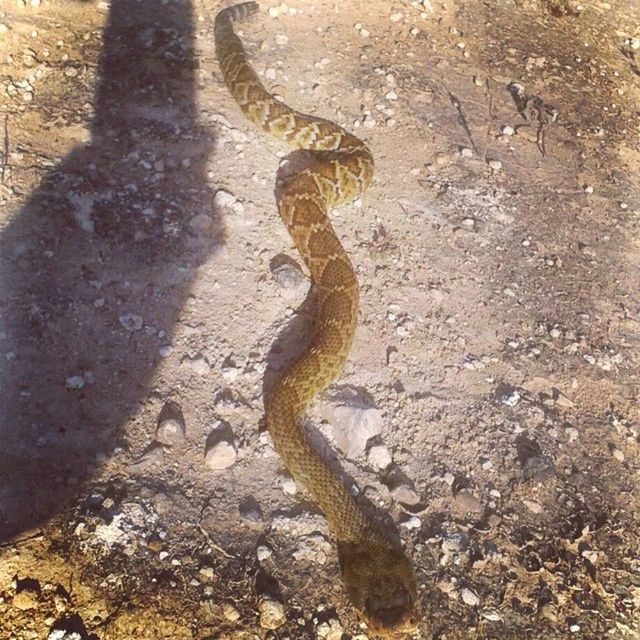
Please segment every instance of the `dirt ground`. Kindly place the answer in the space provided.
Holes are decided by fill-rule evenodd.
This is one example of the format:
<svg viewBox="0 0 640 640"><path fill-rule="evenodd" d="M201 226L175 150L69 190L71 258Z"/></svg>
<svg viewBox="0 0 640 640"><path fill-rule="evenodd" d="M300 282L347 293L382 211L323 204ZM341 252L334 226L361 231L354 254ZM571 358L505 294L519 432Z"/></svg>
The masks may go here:
<svg viewBox="0 0 640 640"><path fill-rule="evenodd" d="M555 0L261 1L261 13L240 26L243 40L267 86L293 106L333 120L366 139L376 160L376 178L362 201L336 211L333 219L359 273L362 305L359 331L345 373L313 408L308 425L314 442L356 482L365 498L397 525L418 577L421 624L417 639L632 639L640 636L640 387L640 2ZM371 639L344 598L335 550L323 519L283 470L263 426L263 391L305 343L312 318L303 269L275 208L272 190L284 149L247 123L221 81L212 46L216 0L0 1L0 640ZM364 451L341 432L341 415L378 426Z"/></svg>

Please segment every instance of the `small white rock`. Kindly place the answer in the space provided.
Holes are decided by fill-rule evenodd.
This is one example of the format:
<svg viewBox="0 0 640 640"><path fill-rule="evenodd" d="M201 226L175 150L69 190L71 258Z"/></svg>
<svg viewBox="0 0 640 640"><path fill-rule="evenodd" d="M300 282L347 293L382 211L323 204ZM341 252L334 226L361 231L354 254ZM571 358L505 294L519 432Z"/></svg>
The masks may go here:
<svg viewBox="0 0 640 640"><path fill-rule="evenodd" d="M488 165L492 170L497 171L501 170L502 168L502 162L498 160L488 160Z"/></svg>
<svg viewBox="0 0 640 640"><path fill-rule="evenodd" d="M258 561L262 562L266 560L272 556L272 550L268 547L263 545L259 545L256 550L256 556Z"/></svg>
<svg viewBox="0 0 640 640"><path fill-rule="evenodd" d="M185 438L184 424L176 417L166 417L161 419L157 427L155 438L157 442L168 446L172 446L183 442Z"/></svg>
<svg viewBox="0 0 640 640"><path fill-rule="evenodd" d="M129 331L134 332L140 330L143 326L143 319L138 315L131 313L120 315L119 320L120 325Z"/></svg>
<svg viewBox="0 0 640 640"><path fill-rule="evenodd" d="M469 158L473 156L473 150L469 148L465 147L461 149L460 150L460 154L462 157Z"/></svg>
<svg viewBox="0 0 640 640"><path fill-rule="evenodd" d="M617 448L613 448L611 451L612 456L617 460L620 462L624 462L625 458L624 453L620 450Z"/></svg>
<svg viewBox="0 0 640 640"><path fill-rule="evenodd" d="M367 459L372 466L379 470L384 470L391 464L392 458L386 446L382 444L376 445L369 448L367 455Z"/></svg>
<svg viewBox="0 0 640 640"><path fill-rule="evenodd" d="M461 591L461 597L464 603L470 606L474 606L474 607L479 605L480 601L479 597L470 589L465 587Z"/></svg>
<svg viewBox="0 0 640 640"><path fill-rule="evenodd" d="M205 462L208 467L214 470L223 470L232 466L237 461L237 453L233 444L223 439L222 441L218 442L206 450L205 455Z"/></svg>
<svg viewBox="0 0 640 640"><path fill-rule="evenodd" d="M86 381L83 375L75 375L67 378L65 382L66 387L71 390L78 390L84 388Z"/></svg>
<svg viewBox="0 0 640 640"><path fill-rule="evenodd" d="M515 130L512 126L508 125L505 125L501 127L501 132L503 135L510 136L514 135L515 131Z"/></svg>
<svg viewBox="0 0 640 640"><path fill-rule="evenodd" d="M199 375L206 375L210 370L210 366L205 357L201 354L198 354L192 358L188 361L189 365L193 372Z"/></svg>
<svg viewBox="0 0 640 640"><path fill-rule="evenodd" d="M282 478L281 485L283 490L285 494L290 495L294 495L297 493L298 489L297 485L294 479L289 477Z"/></svg>
<svg viewBox="0 0 640 640"><path fill-rule="evenodd" d="M287 36L283 34L277 34L275 38L276 44L282 46L287 44L289 40L288 36Z"/></svg>
<svg viewBox="0 0 640 640"><path fill-rule="evenodd" d="M260 616L260 626L265 629L277 629L285 623L286 617L284 607L282 603L278 602L267 596L264 596L260 599L258 607Z"/></svg>
<svg viewBox="0 0 640 640"><path fill-rule="evenodd" d="M222 607L223 616L230 622L234 622L238 620L241 616L241 615L237 608L233 605L229 603L224 603Z"/></svg>
<svg viewBox="0 0 640 640"><path fill-rule="evenodd" d="M368 440L377 435L381 434L383 426L383 420L380 411L376 408L351 405L334 406L328 411L326 417L333 426L333 433L338 447L350 458L356 458L362 455L365 451Z"/></svg>
<svg viewBox="0 0 640 640"><path fill-rule="evenodd" d="M223 189L218 189L215 193L213 199L213 204L215 208L233 208L237 202L237 198L229 192Z"/></svg>

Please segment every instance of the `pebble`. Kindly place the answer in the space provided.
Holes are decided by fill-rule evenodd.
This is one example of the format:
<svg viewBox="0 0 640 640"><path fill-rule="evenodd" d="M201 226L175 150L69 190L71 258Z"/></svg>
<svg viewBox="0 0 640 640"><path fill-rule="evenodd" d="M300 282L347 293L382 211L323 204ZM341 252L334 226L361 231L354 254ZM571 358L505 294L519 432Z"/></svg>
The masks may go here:
<svg viewBox="0 0 640 640"><path fill-rule="evenodd" d="M277 629L285 623L286 619L285 612L283 604L264 595L260 600L258 606L260 618L260 626L265 629Z"/></svg>
<svg viewBox="0 0 640 640"><path fill-rule="evenodd" d="M625 458L624 453L620 450L619 449L614 447L613 449L612 447L611 453L614 458L620 462L624 462Z"/></svg>
<svg viewBox="0 0 640 640"><path fill-rule="evenodd" d="M298 266L289 262L285 262L271 269L274 279L279 288L285 293L294 293L299 291L301 287L306 286L308 281L304 274Z"/></svg>
<svg viewBox="0 0 640 640"><path fill-rule="evenodd" d="M192 371L198 375L206 375L210 370L210 366L205 357L201 354L198 354L188 360L188 363Z"/></svg>
<svg viewBox="0 0 640 640"><path fill-rule="evenodd" d="M481 612L482 617L490 621L501 621L503 618L497 610L493 609L486 609Z"/></svg>
<svg viewBox="0 0 640 640"><path fill-rule="evenodd" d="M422 522L419 517L415 516L411 516L400 523L400 526L408 530L417 530L421 528Z"/></svg>
<svg viewBox="0 0 640 640"><path fill-rule="evenodd" d="M212 580L215 575L214 569L211 566L205 565L200 568L198 573L200 577L205 580Z"/></svg>
<svg viewBox="0 0 640 640"><path fill-rule="evenodd" d="M138 315L131 313L120 315L119 320L120 325L127 330L132 332L139 331L143 326L143 319Z"/></svg>
<svg viewBox="0 0 640 640"><path fill-rule="evenodd" d="M172 446L183 442L185 438L185 425L181 410L177 404L172 402L167 402L163 407L160 413L155 436L155 440L160 443L167 446Z"/></svg>
<svg viewBox="0 0 640 640"><path fill-rule="evenodd" d="M82 639L79 633L73 631L69 631L62 629L56 629L48 633L47 640L82 640Z"/></svg>
<svg viewBox="0 0 640 640"><path fill-rule="evenodd" d="M226 440L221 440L213 444L207 446L205 450L205 463L210 469L217 470L223 470L232 466L237 461L237 452L233 443Z"/></svg>
<svg viewBox="0 0 640 640"><path fill-rule="evenodd" d="M370 447L367 453L367 459L372 466L379 470L384 470L391 464L392 458L386 446L382 444L378 444Z"/></svg>
<svg viewBox="0 0 640 640"><path fill-rule="evenodd" d="M515 131L515 130L512 126L508 125L505 125L501 127L501 132L503 135L510 136L514 135Z"/></svg>
<svg viewBox="0 0 640 640"><path fill-rule="evenodd" d="M235 211L239 211L243 208L241 204L233 194L223 189L218 189L213 196L213 202L214 208L229 208Z"/></svg>
<svg viewBox="0 0 640 640"><path fill-rule="evenodd" d="M330 619L317 625L316 630L316 637L320 639L333 640L342 640L344 630L338 619Z"/></svg>
<svg viewBox="0 0 640 640"><path fill-rule="evenodd" d="M328 556L332 550L332 546L329 540L319 533L312 533L299 540L297 549L293 553L293 558L297 561L303 561L312 562L321 565L325 564Z"/></svg>
<svg viewBox="0 0 640 640"><path fill-rule="evenodd" d="M228 603L224 603L222 607L222 612L225 619L231 622L237 621L241 616L241 615L237 608L232 604Z"/></svg>
<svg viewBox="0 0 640 640"><path fill-rule="evenodd" d="M398 96L396 92L394 91L389 91L385 94L385 98L390 101L396 101L398 98Z"/></svg>
<svg viewBox="0 0 640 640"><path fill-rule="evenodd" d="M289 477L287 477L282 479L281 484L283 490L285 494L290 495L294 495L298 492L298 487L294 479Z"/></svg>
<svg viewBox="0 0 640 640"><path fill-rule="evenodd" d="M277 34L275 37L275 41L278 45L282 46L287 44L289 40L288 36L287 36L283 34Z"/></svg>
<svg viewBox="0 0 640 640"><path fill-rule="evenodd" d="M460 154L462 157L469 158L473 156L473 152L471 148L464 147L460 149Z"/></svg>
<svg viewBox="0 0 640 640"><path fill-rule="evenodd" d="M66 387L71 390L78 390L84 388L86 382L85 378L81 375L75 375L67 378L65 382Z"/></svg>
<svg viewBox="0 0 640 640"><path fill-rule="evenodd" d="M497 171L501 170L502 168L502 162L498 160L488 160L488 165L492 170Z"/></svg>
<svg viewBox="0 0 640 640"><path fill-rule="evenodd" d="M473 496L468 490L464 489L455 494L455 503L466 512L479 512L483 510L482 504L479 499Z"/></svg>
<svg viewBox="0 0 640 640"><path fill-rule="evenodd" d="M586 184L583 187L583 191L588 194L590 194L594 193L594 187L590 185Z"/></svg>
<svg viewBox="0 0 640 640"><path fill-rule="evenodd" d="M350 458L356 458L364 454L368 440L382 433L383 421L381 413L377 408L352 405L339 405L331 408L327 413L326 417L333 427L333 433L337 446Z"/></svg>
<svg viewBox="0 0 640 640"><path fill-rule="evenodd" d="M394 500L399 503L410 506L413 506L419 503L420 499L418 494L410 487L404 484L402 484L392 489L391 494Z"/></svg>
<svg viewBox="0 0 640 640"><path fill-rule="evenodd" d="M369 128L374 128L376 125L376 120L370 116L366 115L362 122L362 123L364 127Z"/></svg>
<svg viewBox="0 0 640 640"><path fill-rule="evenodd" d="M272 556L272 550L268 547L264 545L259 545L256 550L256 556L258 561L262 562L266 560Z"/></svg>
<svg viewBox="0 0 640 640"><path fill-rule="evenodd" d="M527 499L523 500L524 505L532 512L536 514L537 514L541 513L542 509L542 504L541 506L538 502L531 500L525 500Z"/></svg>
<svg viewBox="0 0 640 640"><path fill-rule="evenodd" d="M29 589L25 589L14 596L12 602L12 606L19 610L24 611L35 608L38 604L38 597L37 593Z"/></svg>
<svg viewBox="0 0 640 640"><path fill-rule="evenodd" d="M402 20L404 16L401 12L394 12L390 14L390 18L391 22L398 22Z"/></svg>
<svg viewBox="0 0 640 640"><path fill-rule="evenodd" d="M465 587L461 591L461 597L464 603L470 606L474 606L474 607L479 605L480 601L479 597L471 590Z"/></svg>

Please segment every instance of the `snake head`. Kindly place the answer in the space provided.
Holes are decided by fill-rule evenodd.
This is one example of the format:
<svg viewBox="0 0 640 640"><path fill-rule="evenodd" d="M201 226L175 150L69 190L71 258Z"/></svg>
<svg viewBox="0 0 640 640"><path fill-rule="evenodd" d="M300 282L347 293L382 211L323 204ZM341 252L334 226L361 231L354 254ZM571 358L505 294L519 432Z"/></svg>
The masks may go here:
<svg viewBox="0 0 640 640"><path fill-rule="evenodd" d="M411 566L401 550L391 547L387 542L376 540L367 540L357 543L340 543L340 559L343 577L348 596L353 605L359 610L372 631L385 638L399 638L415 630L417 621L415 612L416 590L415 577Z"/></svg>

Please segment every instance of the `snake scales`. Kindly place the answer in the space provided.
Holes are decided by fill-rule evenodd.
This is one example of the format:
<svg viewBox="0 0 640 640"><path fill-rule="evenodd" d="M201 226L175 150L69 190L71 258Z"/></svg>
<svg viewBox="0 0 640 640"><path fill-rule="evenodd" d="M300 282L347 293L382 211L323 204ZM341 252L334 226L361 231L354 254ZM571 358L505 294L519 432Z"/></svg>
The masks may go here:
<svg viewBox="0 0 640 640"><path fill-rule="evenodd" d="M266 421L276 449L292 476L305 487L322 510L338 545L341 566L348 597L374 631L383 636L393 637L413 629L416 586L412 568L400 549L390 543L356 503L340 478L332 472L307 441L301 426L301 418L310 402L340 374L351 346L358 315L358 284L354 270L329 221L327 210L339 204L352 201L366 189L373 176L373 158L364 143L332 122L296 111L276 99L264 88L250 64L241 42L233 30L233 22L258 11L257 2L246 2L220 11L216 18L214 31L217 57L227 87L248 119L293 148L314 151L314 159L308 167L290 178L277 196L279 213L308 269L318 293L315 328L310 345L301 357L284 375L266 400Z"/></svg>

